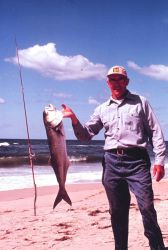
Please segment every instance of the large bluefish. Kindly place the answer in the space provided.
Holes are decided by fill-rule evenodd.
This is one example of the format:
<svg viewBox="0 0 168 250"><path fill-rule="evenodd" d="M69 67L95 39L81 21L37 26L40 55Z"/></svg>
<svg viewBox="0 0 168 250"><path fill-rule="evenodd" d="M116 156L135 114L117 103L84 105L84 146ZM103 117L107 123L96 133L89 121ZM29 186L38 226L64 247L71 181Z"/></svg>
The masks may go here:
<svg viewBox="0 0 168 250"><path fill-rule="evenodd" d="M63 116L61 111L57 111L54 106L50 103L49 107L46 107L43 113L43 117L44 123L46 130L50 152L51 158L51 164L55 173L57 180L59 184L59 190L53 206L53 210L62 199L66 201L69 205L73 205L69 197L65 188L65 184L66 180L67 172L69 165L69 160L67 154L66 144L65 137L64 129L62 120Z"/></svg>

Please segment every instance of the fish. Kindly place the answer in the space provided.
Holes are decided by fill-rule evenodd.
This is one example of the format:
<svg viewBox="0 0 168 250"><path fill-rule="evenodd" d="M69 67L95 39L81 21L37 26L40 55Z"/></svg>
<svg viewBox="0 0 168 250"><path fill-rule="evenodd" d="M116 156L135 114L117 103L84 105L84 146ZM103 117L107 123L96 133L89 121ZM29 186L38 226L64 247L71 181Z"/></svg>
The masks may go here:
<svg viewBox="0 0 168 250"><path fill-rule="evenodd" d="M65 185L67 174L68 169L70 164L69 159L67 153L65 134L63 123L63 115L61 111L57 110L56 109L52 104L48 104L50 105L44 109L43 114L43 120L47 135L50 154L50 159L51 165L53 169L57 180L59 185L59 189L55 201L53 205L53 210L62 200L66 201L71 207L72 203L71 200L66 190Z"/></svg>

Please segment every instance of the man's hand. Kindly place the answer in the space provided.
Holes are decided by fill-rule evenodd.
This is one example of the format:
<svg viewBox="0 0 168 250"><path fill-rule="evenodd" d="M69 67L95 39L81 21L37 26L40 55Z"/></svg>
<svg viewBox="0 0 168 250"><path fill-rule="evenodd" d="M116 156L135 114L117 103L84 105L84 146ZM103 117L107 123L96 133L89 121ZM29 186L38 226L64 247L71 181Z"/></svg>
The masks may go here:
<svg viewBox="0 0 168 250"><path fill-rule="evenodd" d="M155 177L155 180L158 182L164 177L165 173L164 166L160 165L154 165L153 170L153 177Z"/></svg>
<svg viewBox="0 0 168 250"><path fill-rule="evenodd" d="M62 111L61 109L64 118L71 118L72 122L73 125L74 123L74 125L78 123L78 120L75 114L69 107L64 104L62 104Z"/></svg>

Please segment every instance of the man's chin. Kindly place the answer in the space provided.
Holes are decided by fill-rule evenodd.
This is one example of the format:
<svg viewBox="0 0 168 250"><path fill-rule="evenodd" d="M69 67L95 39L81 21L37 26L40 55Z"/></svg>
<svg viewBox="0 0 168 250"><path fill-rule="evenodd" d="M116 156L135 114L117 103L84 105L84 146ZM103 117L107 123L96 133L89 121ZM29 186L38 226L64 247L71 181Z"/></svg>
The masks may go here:
<svg viewBox="0 0 168 250"><path fill-rule="evenodd" d="M114 91L114 94L117 99L123 98L122 97L123 94L118 91Z"/></svg>

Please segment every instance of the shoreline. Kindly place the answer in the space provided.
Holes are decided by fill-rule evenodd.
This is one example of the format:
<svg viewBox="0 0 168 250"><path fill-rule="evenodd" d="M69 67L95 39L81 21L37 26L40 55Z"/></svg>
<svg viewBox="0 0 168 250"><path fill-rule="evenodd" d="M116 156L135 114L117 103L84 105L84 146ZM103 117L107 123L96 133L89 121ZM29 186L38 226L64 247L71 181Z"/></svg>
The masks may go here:
<svg viewBox="0 0 168 250"><path fill-rule="evenodd" d="M32 187L19 188L6 190L0 190L0 202L2 201L6 201L15 200L15 199L20 197L21 198L27 198L32 197L32 193L34 193L34 188L32 183ZM80 191L83 190L90 190L102 187L103 188L104 188L101 181L97 181L93 182L88 182L70 183L66 183L66 188L68 192L68 190L71 192L77 192L76 190L76 186ZM55 185L51 185L37 186L36 184L37 192L40 196L56 193L58 192L58 184L57 181ZM154 193L155 195L155 191L158 192L157 187L159 188L159 184L162 184L162 186L168 185L168 178L163 178L160 182L156 182L153 178L152 182Z"/></svg>
<svg viewBox="0 0 168 250"><path fill-rule="evenodd" d="M21 188L6 190L0 190L0 202L6 201L10 201L14 200L19 199L29 198L34 196L34 188L33 186L31 187ZM97 187L98 189L100 188L104 189L103 185L101 181L96 181L98 182L90 182L70 183L72 184L68 183L66 184L66 188L67 192L73 192L71 193L90 190L95 190ZM56 185L36 186L37 190L37 195L42 196L55 194L56 195L58 191L58 183L54 184ZM159 190L159 185L160 185L165 189L167 185L168 188L168 178L164 178L159 182L154 181L156 180L152 180L152 184L154 193L154 196L156 192L156 195L161 195L160 191Z"/></svg>
<svg viewBox="0 0 168 250"><path fill-rule="evenodd" d="M34 196L34 189L33 187L29 188L22 188L10 190L4 190L0 191L0 202L6 201L10 201L18 199L29 198ZM66 188L67 192L75 192L89 190L93 190L102 186L103 189L103 186L101 182L88 182L86 183L80 183L66 184ZM51 195L54 194L56 195L58 191L58 185L56 182L56 185L41 186L37 187L37 192L39 196ZM78 190L78 191L76 190L77 188Z"/></svg>
<svg viewBox="0 0 168 250"><path fill-rule="evenodd" d="M51 249L56 250L91 250L95 249L100 250L114 249L114 242L108 209L108 202L102 183L85 183L83 184L67 184L66 189L72 201L71 207L62 200L53 211L52 207L58 190L58 186L37 187L36 216L34 216L33 203L34 189L30 188L4 191L0 191L0 218L1 222L0 235L0 248L3 250L9 250L13 249L22 250L32 250L36 249L45 250ZM129 236L129 250L136 250L134 249L142 250L149 249L147 240L143 233L142 219L134 197L131 193ZM162 231L166 247L168 247L168 231L167 227L168 221L168 194L167 192L168 180L163 180L158 182L153 181L153 186L155 201L155 206L158 217L158 221Z"/></svg>

